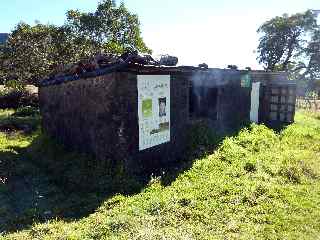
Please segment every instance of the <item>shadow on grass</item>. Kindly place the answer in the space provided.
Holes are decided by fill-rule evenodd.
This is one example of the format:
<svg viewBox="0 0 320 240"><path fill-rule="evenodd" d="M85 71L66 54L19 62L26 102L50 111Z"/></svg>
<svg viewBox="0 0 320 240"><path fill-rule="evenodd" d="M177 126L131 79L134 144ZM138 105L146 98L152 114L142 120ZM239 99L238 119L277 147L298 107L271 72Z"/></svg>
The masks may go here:
<svg viewBox="0 0 320 240"><path fill-rule="evenodd" d="M92 171L94 167L89 164L96 164L95 160L87 156L67 151L60 145L43 135L38 135L27 148L23 148L15 146L9 147L13 152L0 151L0 177L5 180L5 184L0 183L0 232L11 232L28 228L35 223L45 222L52 219L60 219L66 221L71 221L80 219L92 213L107 199L117 194L131 195L139 192L148 182L147 176L126 176L125 174L109 175L102 171L99 176L98 171Z"/></svg>
<svg viewBox="0 0 320 240"><path fill-rule="evenodd" d="M211 154L222 144L223 140L227 137L237 136L242 129L250 126L250 123L241 123L239 126L235 127L231 130L226 130L226 129L222 132L214 132L208 125L207 121L197 121L190 125L188 136L188 143L187 150L184 156L176 162L174 162L166 166L159 171L158 170L158 174L162 173L161 182L163 186L168 186L180 175L187 171L192 167L195 160L203 158Z"/></svg>
<svg viewBox="0 0 320 240"><path fill-rule="evenodd" d="M148 182L147 176L127 176L121 172L115 175L107 174L107 166L103 169L90 157L68 151L54 141L45 136L35 132L39 128L40 120L37 109L25 108L16 110L5 110L0 113L0 130L7 135L1 137L5 144L12 142L12 146L7 145L0 149L0 233L11 232L28 228L35 223L45 222L52 219L61 219L68 221L79 219L92 213L108 198L116 194L133 194L139 192ZM31 144L26 147L20 147L20 141L29 139L34 136ZM102 172L92 171L97 166Z"/></svg>
<svg viewBox="0 0 320 240"><path fill-rule="evenodd" d="M94 212L107 199L117 194L132 195L140 192L150 181L151 176L161 176L161 181L164 186L168 186L181 174L191 168L195 160L213 152L226 136L237 135L241 127L234 131L216 135L202 122L190 126L188 148L184 155L177 161L151 172L142 172L138 175L128 175L121 169L112 168L112 174L108 165L103 166L91 157L67 151L60 145L43 135L37 136L27 148L14 147L15 153L0 152L0 159L7 159L8 164L7 169L8 181L0 190L0 215L4 216L0 221L0 232L10 232L28 228L34 223L45 222L52 219L61 219L65 221L71 221L83 218Z"/></svg>

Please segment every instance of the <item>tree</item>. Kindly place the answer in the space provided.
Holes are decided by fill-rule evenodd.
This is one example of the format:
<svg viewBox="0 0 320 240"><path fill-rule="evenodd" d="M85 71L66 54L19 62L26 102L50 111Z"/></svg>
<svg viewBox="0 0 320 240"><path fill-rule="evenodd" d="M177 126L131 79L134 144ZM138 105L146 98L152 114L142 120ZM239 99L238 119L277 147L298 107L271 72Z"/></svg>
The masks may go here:
<svg viewBox="0 0 320 240"><path fill-rule="evenodd" d="M267 71L287 71L289 74L289 79L297 80L299 89L305 91L314 91L318 88L319 90L320 72L320 27L317 23L317 17L314 11L310 10L304 13L295 14L291 16L285 15L280 17L276 17L264 23L258 30L261 35L258 50L258 59L260 63L263 63Z"/></svg>
<svg viewBox="0 0 320 240"><path fill-rule="evenodd" d="M151 53L151 51L145 44L142 39L140 30L138 16L129 12L122 2L118 8L114 2L110 0L105 0L99 4L95 12L91 13L82 13L76 10L67 11L67 22L66 26L71 30L76 40L88 46L89 53L98 52L106 52L123 53L126 47L133 47L141 52Z"/></svg>
<svg viewBox="0 0 320 240"><path fill-rule="evenodd" d="M68 34L64 28L51 25L36 24L34 27L24 23L19 23L12 32L6 44L1 52L0 61L4 70L4 81L10 81L14 80L23 83L36 84L39 80L46 77L52 71L53 67L59 64L65 64L77 60L76 47L73 42L68 40Z"/></svg>
<svg viewBox="0 0 320 240"><path fill-rule="evenodd" d="M276 17L266 22L258 29L258 33L261 34L258 50L258 58L259 62L264 64L265 68L272 71L277 70L287 71L288 67L292 60L305 52L307 42L305 37L313 32L318 28L315 14L310 10L304 13L300 13L290 16L286 14L280 17Z"/></svg>
<svg viewBox="0 0 320 240"><path fill-rule="evenodd" d="M20 83L26 83L37 84L41 79L45 78L58 66L62 64L70 64L91 56L98 53L123 53L127 47L132 47L142 52L146 52L150 53L151 51L145 44L141 36L139 20L137 16L129 12L123 3L118 8L112 0L105 0L98 4L97 10L92 13L82 13L76 10L71 10L67 12L67 21L63 26L45 25L38 23L33 26L23 23L19 23L11 33L7 42L0 50L0 69L4 69L0 75L5 81L14 80Z"/></svg>
<svg viewBox="0 0 320 240"><path fill-rule="evenodd" d="M320 28L318 28L313 34L311 40L308 45L308 46L305 51L307 56L309 60L306 72L310 74L312 78L315 78L320 79Z"/></svg>

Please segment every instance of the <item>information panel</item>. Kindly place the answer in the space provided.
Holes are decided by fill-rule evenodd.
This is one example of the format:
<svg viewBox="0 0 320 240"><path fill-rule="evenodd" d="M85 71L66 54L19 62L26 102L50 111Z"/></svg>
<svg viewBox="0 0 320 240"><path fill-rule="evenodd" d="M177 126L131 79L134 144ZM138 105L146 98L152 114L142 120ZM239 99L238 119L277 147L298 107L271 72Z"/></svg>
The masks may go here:
<svg viewBox="0 0 320 240"><path fill-rule="evenodd" d="M246 88L250 88L251 86L251 78L249 74L248 73L241 76L241 83L240 81L241 87Z"/></svg>
<svg viewBox="0 0 320 240"><path fill-rule="evenodd" d="M170 141L170 75L137 75L138 101L138 106L139 128L139 150L144 150L163 143Z"/></svg>

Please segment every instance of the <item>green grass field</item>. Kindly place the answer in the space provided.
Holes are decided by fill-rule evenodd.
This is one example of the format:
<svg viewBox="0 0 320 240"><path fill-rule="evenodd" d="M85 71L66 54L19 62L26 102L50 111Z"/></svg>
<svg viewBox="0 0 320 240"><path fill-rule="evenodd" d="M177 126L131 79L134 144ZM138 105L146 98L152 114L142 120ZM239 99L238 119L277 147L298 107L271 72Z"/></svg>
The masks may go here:
<svg viewBox="0 0 320 240"><path fill-rule="evenodd" d="M19 239L23 240L40 239L66 239L70 240L109 239L320 239L320 114L299 111L296 115L296 122L278 133L262 125L254 125L242 130L235 136L225 138L214 152L193 160L192 166L179 174L169 184L165 184L167 176L154 176L137 193L127 194L113 194L103 197L96 193L81 193L73 198L61 190L63 186L53 183L41 167L32 164L34 149L28 147L40 133L39 129L30 134L18 133L14 135L0 134L0 154L7 166L0 174L7 175L7 184L0 183L0 202L10 193L10 179L25 174L34 176L33 188L45 189L50 197L50 201L42 205L40 200L38 205L26 210L12 221L10 214L18 211L9 210L10 200L1 203L0 215L7 217L7 232L0 236L0 240ZM59 217L58 213L63 211L76 212L81 211L86 205L88 209L84 214L67 218ZM58 148L56 156L69 158L73 156ZM0 121L7 119L8 112L0 112ZM52 157L56 153L54 148L50 154L42 155L43 159ZM50 212L58 212L45 218L46 208L50 208ZM15 232L13 226L20 226L20 230ZM19 224L20 220L26 224Z"/></svg>

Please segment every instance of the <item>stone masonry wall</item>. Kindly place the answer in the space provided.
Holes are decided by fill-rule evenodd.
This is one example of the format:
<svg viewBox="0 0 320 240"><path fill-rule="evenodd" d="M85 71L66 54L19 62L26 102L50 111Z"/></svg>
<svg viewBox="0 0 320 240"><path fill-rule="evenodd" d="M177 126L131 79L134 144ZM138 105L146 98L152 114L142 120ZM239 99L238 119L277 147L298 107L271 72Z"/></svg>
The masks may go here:
<svg viewBox="0 0 320 240"><path fill-rule="evenodd" d="M206 119L214 130L222 133L234 130L235 129L245 122L249 121L250 113L250 97L251 87L241 87L241 72L236 70L218 69L208 69L207 71L194 72L192 79L191 93L192 98L191 102L193 107L193 113L195 118L202 118Z"/></svg>
<svg viewBox="0 0 320 240"><path fill-rule="evenodd" d="M171 141L143 151L139 151L138 105L137 76L138 72L115 72L106 75L73 81L60 84L41 87L39 91L40 103L44 132L64 145L69 149L82 153L93 155L96 161L87 165L94 165L94 169L98 169L103 174L120 165L130 170L141 169L153 169L176 159L185 150L186 127L188 120L189 97L188 92L188 77L178 73L171 74ZM145 72L141 74L169 74L167 73L151 73Z"/></svg>

